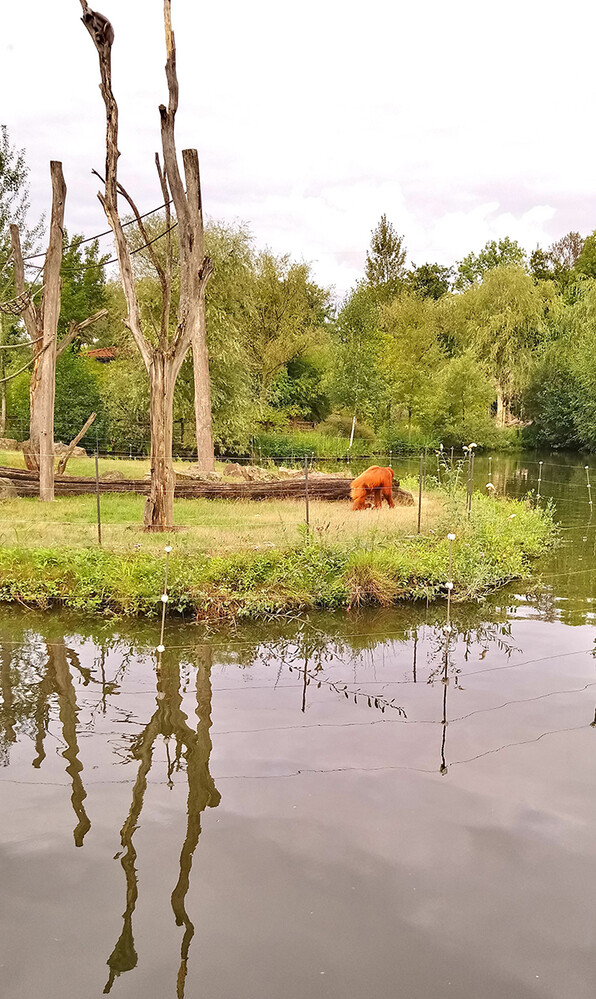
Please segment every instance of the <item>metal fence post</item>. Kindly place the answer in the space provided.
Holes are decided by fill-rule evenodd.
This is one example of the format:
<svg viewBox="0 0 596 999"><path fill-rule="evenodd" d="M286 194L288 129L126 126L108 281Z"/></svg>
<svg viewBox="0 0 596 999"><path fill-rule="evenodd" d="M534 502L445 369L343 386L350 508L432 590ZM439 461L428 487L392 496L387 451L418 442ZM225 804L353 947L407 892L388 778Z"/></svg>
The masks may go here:
<svg viewBox="0 0 596 999"><path fill-rule="evenodd" d="M98 460L98 452L96 446L95 461L96 494L97 515L98 544L102 546L101 524L100 501L99 469Z"/></svg>

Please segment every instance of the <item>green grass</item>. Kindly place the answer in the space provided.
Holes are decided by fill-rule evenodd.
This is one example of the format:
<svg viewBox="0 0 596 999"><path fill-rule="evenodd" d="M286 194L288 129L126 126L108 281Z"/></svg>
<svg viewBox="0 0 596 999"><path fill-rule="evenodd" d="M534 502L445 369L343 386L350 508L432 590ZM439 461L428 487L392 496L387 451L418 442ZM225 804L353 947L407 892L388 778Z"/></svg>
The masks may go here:
<svg viewBox="0 0 596 999"><path fill-rule="evenodd" d="M139 458L127 459L99 456L99 473L118 471L127 479L142 479L150 470L150 458ZM95 477L95 459L92 455L85 457L73 456L68 461L65 475L76 477ZM0 450L0 465L7 467L22 469L26 468L22 451L12 451ZM174 461L174 469L183 471L189 468L190 461ZM225 464L216 462L216 470L225 475ZM56 458L56 468L59 459Z"/></svg>
<svg viewBox="0 0 596 999"><path fill-rule="evenodd" d="M241 500L178 499L174 503L175 523L180 529L170 534L147 534L142 527L144 496L130 493L101 494L102 540L105 548L124 553L139 551L162 551L166 543L174 543L179 552L216 554L239 550L288 547L300 541L305 512L304 500L249 501ZM49 547L87 547L97 545L96 500L94 493L77 497L58 497L52 504L43 504L34 498L18 498L0 501L0 545L26 548ZM349 502L314 501L310 502L310 521L314 536L332 545L348 537L366 545L375 536L400 537L416 530L417 507L384 508L356 514L351 511ZM423 525L430 528L444 515L446 499L436 491L425 495L423 505Z"/></svg>
<svg viewBox="0 0 596 999"><path fill-rule="evenodd" d="M170 609L204 619L268 616L314 608L354 607L369 604L390 606L404 599L433 599L445 594L449 555L448 531L455 532L452 574L455 600L473 599L510 580L529 576L532 558L541 555L553 542L555 534L550 511L534 510L521 501L496 500L475 494L471 520L466 519L461 498L455 502L439 489L425 495L423 534L415 534L416 508L351 513L348 503L312 503L312 532L305 534L302 504L292 501L253 503L241 501L175 501L176 521L189 529L167 535L144 534L139 527L143 497L114 494L103 497L104 548L97 547L94 519L94 497L64 498L48 506L26 498L0 502L0 599L44 608L55 604L91 611L107 611L124 615L157 615L163 583L165 544L172 544L169 581Z"/></svg>

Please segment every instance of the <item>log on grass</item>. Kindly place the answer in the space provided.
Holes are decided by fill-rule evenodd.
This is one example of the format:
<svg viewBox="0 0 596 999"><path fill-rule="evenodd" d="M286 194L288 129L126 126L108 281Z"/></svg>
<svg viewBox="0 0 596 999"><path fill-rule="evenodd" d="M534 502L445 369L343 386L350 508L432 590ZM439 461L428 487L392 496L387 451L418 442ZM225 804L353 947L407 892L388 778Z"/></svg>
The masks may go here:
<svg viewBox="0 0 596 999"><path fill-rule="evenodd" d="M231 482L193 481L178 479L174 495L178 498L239 499L250 500L302 499L305 494L305 479L276 480L267 482ZM309 498L331 501L349 500L351 479L332 476L308 478ZM55 479L55 492L57 496L72 496L95 492L96 484L94 478L57 475ZM0 475L14 482L19 495L35 495L38 484L38 475L28 470L0 467ZM99 481L99 488L101 493L128 493L133 492L145 495L149 494L150 484L147 479L125 479L116 481ZM410 493L394 485L393 492L394 502L398 505L414 505L414 499Z"/></svg>

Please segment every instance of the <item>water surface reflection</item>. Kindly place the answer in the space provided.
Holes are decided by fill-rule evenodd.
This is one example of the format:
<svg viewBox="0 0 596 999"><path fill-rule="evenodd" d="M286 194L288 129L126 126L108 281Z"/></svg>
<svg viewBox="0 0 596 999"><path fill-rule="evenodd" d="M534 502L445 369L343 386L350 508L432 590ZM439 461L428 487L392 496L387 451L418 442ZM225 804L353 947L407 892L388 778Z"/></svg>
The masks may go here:
<svg viewBox="0 0 596 999"><path fill-rule="evenodd" d="M592 628L545 620L540 607L509 595L479 607L454 607L450 632L441 606L302 620L204 635L170 625L169 650L157 665L153 627L81 622L73 618L10 612L0 623L0 788L5 806L0 847L4 973L8 999L37 994L63 999L64 995L176 996L337 997L434 996L448 981L457 997L591 996L596 912L588 886L596 870L593 742L596 686Z"/></svg>

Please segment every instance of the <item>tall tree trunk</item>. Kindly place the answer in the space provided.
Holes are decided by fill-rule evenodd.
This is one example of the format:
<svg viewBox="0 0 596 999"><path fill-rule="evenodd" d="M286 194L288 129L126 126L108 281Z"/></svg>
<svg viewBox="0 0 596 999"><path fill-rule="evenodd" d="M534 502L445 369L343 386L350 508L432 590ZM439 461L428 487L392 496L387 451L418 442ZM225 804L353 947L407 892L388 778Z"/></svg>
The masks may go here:
<svg viewBox="0 0 596 999"><path fill-rule="evenodd" d="M52 202L49 240L43 271L43 288L41 305L38 309L31 299L24 311L25 322L34 350L34 360L30 381L30 445L25 457L28 468L39 470L40 478L40 500L51 502L54 498L54 429L55 374L57 350L57 329L61 304L61 271L66 191L61 162L51 161ZM15 281L18 294L24 293L24 268L18 226L10 225L15 269Z"/></svg>
<svg viewBox="0 0 596 999"><path fill-rule="evenodd" d="M506 409L503 391L499 384L497 387L497 402L496 423L500 428L505 426Z"/></svg>
<svg viewBox="0 0 596 999"><path fill-rule="evenodd" d="M144 515L144 527L155 530L164 530L173 525L173 506L175 482L172 455L173 423L173 397L176 374L173 361L160 350L155 350L149 368L150 392L151 466L151 480L150 493L146 501Z"/></svg>
<svg viewBox="0 0 596 999"><path fill-rule="evenodd" d="M145 244L161 284L161 324L157 346L145 336L130 251L119 215L118 195L125 198L132 210L143 238L147 234L135 203L118 181L118 107L112 90L111 71L111 49L114 38L113 28L106 18L90 9L86 0L80 0L84 23L94 42L99 57L102 95L106 111L106 153L104 193L99 196L114 235L121 279L127 306L127 323L149 374L151 409L151 491L145 507L144 522L148 528L172 527L174 479L172 464L173 392L183 359L191 346L196 347L195 384L198 460L207 468L213 468L213 449L210 425L210 398L208 361L205 338L204 294L212 269L212 262L204 256L202 207L198 155L195 149L183 149L184 181L181 174L175 144L175 118L178 107L178 86L175 43L171 20L171 0L164 0L164 24L167 58L168 105L160 105L163 168L156 153L156 165L164 197L166 222L170 230L170 200L174 205L178 228L179 270L180 293L175 334L171 335L172 252L170 238L166 244L166 262L164 267L147 237Z"/></svg>
<svg viewBox="0 0 596 999"><path fill-rule="evenodd" d="M54 420L57 331L61 302L61 271L66 187L60 162L52 161L50 167L52 186L52 205L49 240L44 269L43 315L42 342L34 364L30 382L31 442L33 451L39 458L40 482L40 500L45 501L54 501Z"/></svg>
<svg viewBox="0 0 596 999"><path fill-rule="evenodd" d="M4 437L6 428L6 385L4 381L0 385L0 437ZM5 364L3 356L0 359L0 376L3 380L5 376Z"/></svg>
<svg viewBox="0 0 596 999"><path fill-rule="evenodd" d="M55 395L55 377L56 359L55 342L49 342L47 348L38 354L33 366L30 385L30 433L29 456L39 469L40 479L40 500L51 502L54 498L54 435L53 430Z"/></svg>
<svg viewBox="0 0 596 999"><path fill-rule="evenodd" d="M209 360L206 339L205 306L204 289L197 306L198 312L195 334L192 341L194 386L194 399L197 451L197 464L206 471L214 471L214 458L210 388Z"/></svg>

